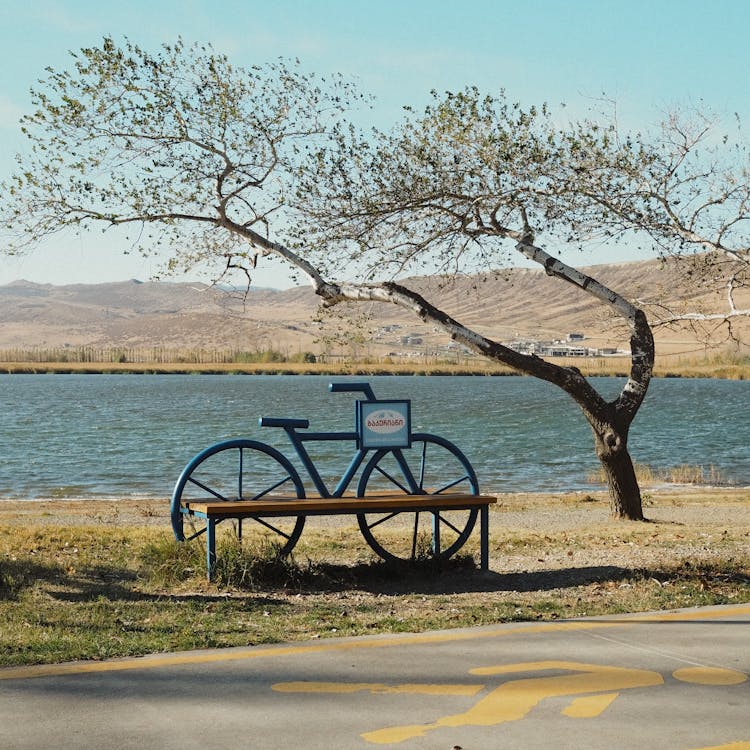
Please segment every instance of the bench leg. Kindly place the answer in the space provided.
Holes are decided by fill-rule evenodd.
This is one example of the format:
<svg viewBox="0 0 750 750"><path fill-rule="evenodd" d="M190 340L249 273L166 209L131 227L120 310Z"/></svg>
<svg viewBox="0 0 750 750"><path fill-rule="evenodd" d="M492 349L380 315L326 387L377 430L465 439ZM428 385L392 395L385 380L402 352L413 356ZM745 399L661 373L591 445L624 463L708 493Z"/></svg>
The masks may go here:
<svg viewBox="0 0 750 750"><path fill-rule="evenodd" d="M432 551L434 556L439 556L441 552L440 529L440 518L439 511L434 511L432 514Z"/></svg>
<svg viewBox="0 0 750 750"><path fill-rule="evenodd" d="M486 572L489 568L489 506L485 505L480 508L480 569Z"/></svg>
<svg viewBox="0 0 750 750"><path fill-rule="evenodd" d="M216 521L208 517L206 531L207 577L209 581L212 579L216 562Z"/></svg>

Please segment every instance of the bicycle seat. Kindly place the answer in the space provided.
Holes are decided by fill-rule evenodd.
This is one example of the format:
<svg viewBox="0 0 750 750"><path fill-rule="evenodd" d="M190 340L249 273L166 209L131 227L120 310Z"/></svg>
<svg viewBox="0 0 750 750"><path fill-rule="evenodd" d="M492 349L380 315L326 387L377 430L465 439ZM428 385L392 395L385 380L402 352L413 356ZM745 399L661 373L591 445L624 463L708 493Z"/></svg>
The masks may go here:
<svg viewBox="0 0 750 750"><path fill-rule="evenodd" d="M297 429L305 429L309 427L309 420L296 418L286 418L260 417L259 424L262 427L275 427Z"/></svg>

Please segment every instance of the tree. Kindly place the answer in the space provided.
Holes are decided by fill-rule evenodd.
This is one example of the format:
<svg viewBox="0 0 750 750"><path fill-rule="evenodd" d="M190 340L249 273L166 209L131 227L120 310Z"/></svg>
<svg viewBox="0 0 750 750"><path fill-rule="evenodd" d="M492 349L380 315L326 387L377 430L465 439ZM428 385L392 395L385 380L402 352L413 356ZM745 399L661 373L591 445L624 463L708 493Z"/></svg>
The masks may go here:
<svg viewBox="0 0 750 750"><path fill-rule="evenodd" d="M592 426L596 451L608 478L613 514L642 520L641 496L628 449L628 432L646 394L654 361L653 337L644 312L626 299L535 245L535 235L543 230L552 242L585 239L591 219L603 204L602 195L588 195L588 173L622 160L635 172L654 162L649 152L633 143L619 144L610 130L585 123L556 131L546 109L524 111L499 98L483 97L474 89L436 99L420 118L412 112L390 135L376 132L363 136L341 119L344 112L362 98L340 77L324 79L302 74L297 66L281 63L242 71L208 47L187 48L180 42L152 55L127 41L122 48L106 38L101 47L81 50L71 71L53 72L33 94L35 112L22 121L32 151L19 159L18 172L3 189L2 222L17 239L6 248L13 253L65 228L135 227L134 245L143 251L166 246L173 270L209 261L219 274L237 268L250 276L259 256L276 255L306 275L326 305L365 300L397 304L440 326L447 334L485 356L560 386L575 400ZM505 252L518 252L543 266L547 273L595 297L627 321L631 332L631 373L618 398L607 402L579 371L519 353L472 331L393 277L416 267L453 272L487 262L496 264ZM364 268L357 282L335 280L338 267Z"/></svg>

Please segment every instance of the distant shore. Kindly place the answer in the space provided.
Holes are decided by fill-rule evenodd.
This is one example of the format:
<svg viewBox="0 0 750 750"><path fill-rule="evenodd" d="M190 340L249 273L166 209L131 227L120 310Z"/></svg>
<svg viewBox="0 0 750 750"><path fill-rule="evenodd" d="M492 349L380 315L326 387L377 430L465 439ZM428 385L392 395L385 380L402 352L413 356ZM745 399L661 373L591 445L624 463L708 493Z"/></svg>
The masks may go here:
<svg viewBox="0 0 750 750"><path fill-rule="evenodd" d="M2 362L0 366L0 374L123 374L292 375L370 376L385 375L446 376L518 376L518 373L505 366L489 362L474 362L462 364L446 363L370 363L366 362L338 363L281 362L231 363L55 362ZM738 361L656 363L653 377L674 378L712 378L742 380L750 380L750 360ZM624 357L612 358L564 358L550 360L566 367L575 367L587 376L602 376L625 377L629 374L630 360Z"/></svg>

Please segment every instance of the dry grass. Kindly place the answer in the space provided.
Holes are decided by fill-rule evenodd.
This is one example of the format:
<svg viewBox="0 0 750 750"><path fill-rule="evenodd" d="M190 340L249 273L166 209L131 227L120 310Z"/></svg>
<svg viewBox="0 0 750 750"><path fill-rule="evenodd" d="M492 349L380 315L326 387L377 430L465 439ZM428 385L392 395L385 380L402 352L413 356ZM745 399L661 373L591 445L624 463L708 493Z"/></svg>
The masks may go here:
<svg viewBox="0 0 750 750"><path fill-rule="evenodd" d="M376 560L350 519L310 519L291 562L277 563L272 550L248 546L240 550L229 535L220 540L226 571L219 583L206 583L203 542L177 544L171 540L165 501L91 501L5 502L0 507L0 657L3 665L111 657L171 650L309 639L318 637L445 628L518 620L545 619L723 603L750 601L750 492L746 490L701 490L655 493L645 501L649 523L613 521L603 494L505 495L491 515L491 571L483 574L466 555L442 564L433 561L395 569ZM476 556L475 539L464 550Z"/></svg>
<svg viewBox="0 0 750 750"><path fill-rule="evenodd" d="M718 487L728 484L720 469L712 465L706 466L701 465L681 464L673 467L657 468L644 464L636 464L635 468L638 480L640 486L648 488L658 484L688 485ZM587 480L592 483L606 484L606 477L603 469L598 469L587 475Z"/></svg>
<svg viewBox="0 0 750 750"><path fill-rule="evenodd" d="M406 362L358 361L330 363L282 362L231 363L225 362L184 363L86 362L0 362L0 373L16 374L66 373L95 374L99 373L148 374L202 374L363 375L367 376L382 375L516 375L511 369L503 365L478 358L458 364L434 360L428 361L413 360ZM655 377L690 377L744 380L750 379L750 360L745 359L734 362L719 360L690 360L674 361L657 359L654 371ZM575 367L587 376L627 376L631 361L626 357L594 358L549 358L563 367Z"/></svg>

